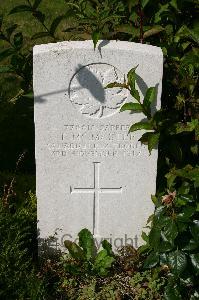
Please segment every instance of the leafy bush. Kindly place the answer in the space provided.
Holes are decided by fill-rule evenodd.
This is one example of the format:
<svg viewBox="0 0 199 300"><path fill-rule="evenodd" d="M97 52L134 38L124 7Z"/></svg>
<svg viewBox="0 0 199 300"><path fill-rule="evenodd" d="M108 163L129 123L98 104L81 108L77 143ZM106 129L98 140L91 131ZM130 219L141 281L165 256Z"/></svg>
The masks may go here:
<svg viewBox="0 0 199 300"><path fill-rule="evenodd" d="M72 274L82 274L84 277L88 274L94 274L103 276L107 275L110 268L115 260L111 245L105 240L102 243L103 250L102 250L97 253L97 248L96 248L94 239L92 235L89 230L83 228L78 235L79 237L79 246L75 243L68 240L64 241L64 245L68 250L71 256L74 260L74 264L65 262L64 266L67 271Z"/></svg>
<svg viewBox="0 0 199 300"><path fill-rule="evenodd" d="M97 253L96 247L94 244L94 239L92 235L87 229L82 229L79 234L79 245L70 241L64 241L69 253L61 255L57 261L52 259L46 261L40 274L44 281L48 277L48 282L52 282L51 287L54 286L50 294L59 299L114 299L112 300L123 299L162 299L163 292L166 282L167 272L160 268L153 268L150 270L143 270L143 257L139 255L138 251L129 245L122 248L117 255L112 252L110 244L104 240L102 244L103 249Z"/></svg>

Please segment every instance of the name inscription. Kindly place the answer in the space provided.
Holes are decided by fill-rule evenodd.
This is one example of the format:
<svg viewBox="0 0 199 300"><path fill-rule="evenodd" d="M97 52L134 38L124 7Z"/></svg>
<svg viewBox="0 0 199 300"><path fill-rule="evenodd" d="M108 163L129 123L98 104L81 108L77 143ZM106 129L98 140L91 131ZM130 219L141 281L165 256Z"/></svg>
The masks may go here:
<svg viewBox="0 0 199 300"><path fill-rule="evenodd" d="M134 136L131 132L128 135L129 125L107 124L98 125L92 124L81 124L83 125L75 124L65 125L56 142L48 144L48 148L52 155L58 157L66 157L70 156L79 157L97 158L104 157L137 157L141 155L141 149L143 149L143 145L139 142L135 140Z"/></svg>

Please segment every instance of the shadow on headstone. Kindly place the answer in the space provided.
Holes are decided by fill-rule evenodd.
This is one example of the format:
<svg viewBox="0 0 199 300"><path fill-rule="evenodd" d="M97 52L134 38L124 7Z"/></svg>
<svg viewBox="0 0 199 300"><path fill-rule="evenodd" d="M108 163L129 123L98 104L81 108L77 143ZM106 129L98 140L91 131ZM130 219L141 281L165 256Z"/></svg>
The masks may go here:
<svg viewBox="0 0 199 300"><path fill-rule="evenodd" d="M67 91L65 90L67 89L62 89L64 90L59 90L52 92L42 94L34 97L34 102L37 103L43 104L43 103L47 101L47 96L60 94Z"/></svg>
<svg viewBox="0 0 199 300"><path fill-rule="evenodd" d="M49 238L40 238L39 235L39 228L38 230L38 239L37 237L38 243L38 254L40 258L45 259L59 257L62 253L61 249L60 251L60 246L62 246L58 243L58 239L56 236L56 231L55 234L52 236L47 237Z"/></svg>
<svg viewBox="0 0 199 300"><path fill-rule="evenodd" d="M100 54L100 55L102 59L102 48L111 42L109 41L111 40L103 40L103 42L102 40L98 46L98 50Z"/></svg>

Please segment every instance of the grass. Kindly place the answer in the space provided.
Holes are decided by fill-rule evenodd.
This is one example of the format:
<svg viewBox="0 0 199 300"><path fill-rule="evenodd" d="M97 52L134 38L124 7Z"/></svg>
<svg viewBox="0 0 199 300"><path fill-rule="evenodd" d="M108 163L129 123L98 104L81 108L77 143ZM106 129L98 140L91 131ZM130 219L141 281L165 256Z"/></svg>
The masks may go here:
<svg viewBox="0 0 199 300"><path fill-rule="evenodd" d="M19 5L26 5L28 1L24 0L0 0L0 11L2 15L3 13L4 19L4 23L5 27L14 23L18 24L19 26L19 30L21 30L24 34L28 36L32 36L35 32L43 31L43 27L39 23L31 14L32 13L19 13L12 15L9 16L9 12L15 7ZM47 0L43 0L40 5L39 8L40 10L45 12L46 18L46 24L49 25L49 21L53 20L56 16L63 14L67 11L67 6L65 1L63 0L53 1Z"/></svg>

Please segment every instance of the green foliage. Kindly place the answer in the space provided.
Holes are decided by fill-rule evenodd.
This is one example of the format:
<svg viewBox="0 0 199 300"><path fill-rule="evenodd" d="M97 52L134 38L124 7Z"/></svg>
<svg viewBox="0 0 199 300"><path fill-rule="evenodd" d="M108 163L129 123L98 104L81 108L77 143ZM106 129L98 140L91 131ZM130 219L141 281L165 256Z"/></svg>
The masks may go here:
<svg viewBox="0 0 199 300"><path fill-rule="evenodd" d="M115 260L114 255L111 249L111 245L105 240L102 244L103 250L99 251L98 254L96 248L94 239L92 235L89 230L83 229L78 233L79 239L79 246L74 242L68 240L64 241L64 245L65 245L74 261L69 260L64 262L64 268L72 274L81 275L86 276L84 275L91 274L89 275L95 274L101 276L106 276Z"/></svg>
<svg viewBox="0 0 199 300"><path fill-rule="evenodd" d="M33 265L33 261L35 260L37 251L36 234L36 197L30 192L27 197L23 200L23 204L18 207L13 204L5 205L2 198L0 202L0 250L1 254L0 259L0 279L1 285L0 298L3 299L36 299L34 300L43 299L45 292L43 282L37 276L36 266Z"/></svg>
<svg viewBox="0 0 199 300"><path fill-rule="evenodd" d="M142 270L142 260L137 251L132 246L122 247L120 252L116 255L114 255L115 261L106 276L95 272L85 271L81 274L71 273L71 269L65 268L66 263L74 266L75 262L78 263L82 260L82 256L79 257L79 261L77 261L77 257L68 256L68 254L64 254L60 257L60 261L56 262L49 260L44 267L43 278L51 278L52 275L55 282L56 277L56 283L51 293L52 297L56 295L57 299L94 299L99 300L104 299L111 299L115 300L120 299L152 299L162 299L163 290L166 282L166 273L159 268L145 271ZM90 240L91 235L85 228L81 233L83 236ZM104 246L108 252L112 253L110 245L107 241L103 241ZM101 264L101 259L104 255L104 250L101 250L96 257L100 257L100 266ZM81 249L86 253L90 247L86 242L85 250ZM86 257L84 257L84 262L86 261Z"/></svg>

